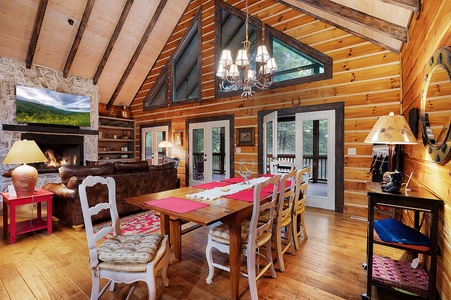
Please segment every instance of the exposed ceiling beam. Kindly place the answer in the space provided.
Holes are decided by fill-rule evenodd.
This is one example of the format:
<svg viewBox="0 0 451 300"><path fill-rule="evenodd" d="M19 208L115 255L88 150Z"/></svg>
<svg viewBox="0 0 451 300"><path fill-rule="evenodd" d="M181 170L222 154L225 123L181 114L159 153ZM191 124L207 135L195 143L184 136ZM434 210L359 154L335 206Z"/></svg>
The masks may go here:
<svg viewBox="0 0 451 300"><path fill-rule="evenodd" d="M63 71L63 77L66 78L69 73L71 67L76 55L77 51L85 30L91 13L95 2L95 0L88 0L83 14L82 19L75 38L69 54Z"/></svg>
<svg viewBox="0 0 451 300"><path fill-rule="evenodd" d="M399 25L385 21L354 9L336 3L329 0L296 0L295 2L301 3L329 13L332 15L353 23L381 33L402 42L407 42L407 29ZM287 2L277 0L275 1L287 5ZM312 15L312 14L303 10L306 14ZM319 16L315 16L317 19Z"/></svg>
<svg viewBox="0 0 451 300"><path fill-rule="evenodd" d="M381 42L360 33L356 31L331 21L328 19L317 14L312 13L311 11L307 10L302 7L298 6L296 6L285 1L279 0L274 0L277 2L287 6L293 9L304 13L304 14L308 15L325 23L333 26L350 33L356 36L368 41L372 43L380 46L391 51L391 52L398 53L399 55L400 50L396 48L391 47ZM294 1L298 1L300 0L296 0Z"/></svg>
<svg viewBox="0 0 451 300"><path fill-rule="evenodd" d="M48 2L48 0L41 0L39 4L39 6L36 18L32 35L30 43L26 60L26 68L29 69L31 68L36 48L40 33L46 9Z"/></svg>
<svg viewBox="0 0 451 300"><path fill-rule="evenodd" d="M131 71L138 58L148 39L153 30L153 29L167 2L167 0L161 0L145 32L142 37L140 42L127 67L109 101L106 107L108 111L114 103L127 78Z"/></svg>
<svg viewBox="0 0 451 300"><path fill-rule="evenodd" d="M420 4L421 0L378 0L380 1L398 6L412 11L418 13L420 8Z"/></svg>
<svg viewBox="0 0 451 300"><path fill-rule="evenodd" d="M107 46L93 78L93 83L96 85L102 73L111 52L113 48L127 17L132 5L134 0L127 0L120 17Z"/></svg>

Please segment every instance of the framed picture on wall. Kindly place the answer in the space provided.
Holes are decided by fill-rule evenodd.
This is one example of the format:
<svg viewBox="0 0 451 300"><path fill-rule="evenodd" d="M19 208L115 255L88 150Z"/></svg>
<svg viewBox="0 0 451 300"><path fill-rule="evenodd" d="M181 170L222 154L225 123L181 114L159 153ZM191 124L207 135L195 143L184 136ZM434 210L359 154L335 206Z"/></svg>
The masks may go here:
<svg viewBox="0 0 451 300"><path fill-rule="evenodd" d="M255 144L254 137L254 128L238 128L237 131L237 146L252 146Z"/></svg>
<svg viewBox="0 0 451 300"><path fill-rule="evenodd" d="M181 131L178 131L174 132L174 139L173 139L176 146L183 146L183 132Z"/></svg>

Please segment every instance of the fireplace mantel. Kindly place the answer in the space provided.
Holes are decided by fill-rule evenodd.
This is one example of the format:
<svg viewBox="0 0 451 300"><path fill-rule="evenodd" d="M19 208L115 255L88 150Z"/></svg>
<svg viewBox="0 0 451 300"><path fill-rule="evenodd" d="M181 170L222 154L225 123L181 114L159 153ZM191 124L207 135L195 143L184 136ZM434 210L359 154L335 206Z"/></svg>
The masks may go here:
<svg viewBox="0 0 451 300"><path fill-rule="evenodd" d="M45 133L59 133L72 134L93 135L98 135L98 130L86 129L67 127L48 126L42 125L19 125L3 124L2 129L6 131L18 131L22 132Z"/></svg>

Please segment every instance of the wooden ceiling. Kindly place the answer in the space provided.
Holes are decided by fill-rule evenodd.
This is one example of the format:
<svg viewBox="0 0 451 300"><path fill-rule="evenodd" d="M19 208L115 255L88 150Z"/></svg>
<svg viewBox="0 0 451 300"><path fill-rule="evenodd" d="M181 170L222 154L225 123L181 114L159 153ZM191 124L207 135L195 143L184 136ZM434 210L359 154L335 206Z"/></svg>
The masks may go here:
<svg viewBox="0 0 451 300"><path fill-rule="evenodd" d="M152 66L190 1L185 0L29 0L2 0L0 20L0 56L10 57L26 62L27 67L41 66L61 71L66 77L70 74L90 78L98 85L100 103L112 105L129 105ZM280 4L299 11L398 53L404 43L408 41L408 26L412 17L419 13L421 0L275 0ZM248 0L250 13L257 17L259 10L265 9L265 3L273 5L275 1L259 0Z"/></svg>

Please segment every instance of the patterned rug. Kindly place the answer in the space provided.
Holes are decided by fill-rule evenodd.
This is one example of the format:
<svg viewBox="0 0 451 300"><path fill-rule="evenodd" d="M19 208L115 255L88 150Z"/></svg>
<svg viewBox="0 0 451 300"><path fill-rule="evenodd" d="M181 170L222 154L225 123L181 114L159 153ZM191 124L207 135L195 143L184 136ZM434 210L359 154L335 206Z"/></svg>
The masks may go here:
<svg viewBox="0 0 451 300"><path fill-rule="evenodd" d="M150 233L156 231L160 229L160 217L153 211L149 210L132 215L121 218L121 228L122 234L141 234ZM94 232L97 232L103 228L111 225L111 221L107 222L98 224L93 227Z"/></svg>

